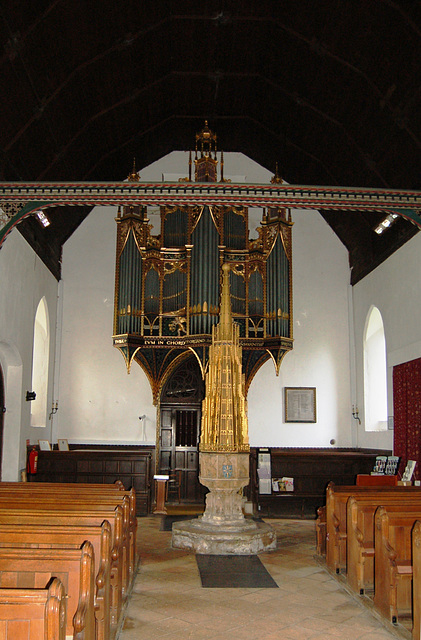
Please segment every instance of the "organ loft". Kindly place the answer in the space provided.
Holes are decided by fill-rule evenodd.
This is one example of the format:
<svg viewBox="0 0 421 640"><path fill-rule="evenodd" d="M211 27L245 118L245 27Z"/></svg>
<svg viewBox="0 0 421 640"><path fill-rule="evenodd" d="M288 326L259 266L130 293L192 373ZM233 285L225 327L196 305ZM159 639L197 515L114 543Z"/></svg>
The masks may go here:
<svg viewBox="0 0 421 640"><path fill-rule="evenodd" d="M283 356L292 348L292 223L289 210L274 206L258 212L257 237L251 238L249 231L249 210L242 206L207 206L189 202L184 205L164 206L160 208L160 233L154 236L146 206L124 206L119 209L117 221L116 277L113 345L123 354L128 373L134 362L143 368L151 385L154 401L158 405L163 386L182 358L193 353L199 364L203 378L207 367L212 330L219 320L222 264L229 265L230 298L233 318L238 326L246 394L255 373L270 358L278 374ZM187 182L225 182L223 154L217 150L217 137L205 121L205 127L196 134L194 151L190 152ZM128 181L140 181L134 167ZM271 182L282 182L277 170Z"/></svg>

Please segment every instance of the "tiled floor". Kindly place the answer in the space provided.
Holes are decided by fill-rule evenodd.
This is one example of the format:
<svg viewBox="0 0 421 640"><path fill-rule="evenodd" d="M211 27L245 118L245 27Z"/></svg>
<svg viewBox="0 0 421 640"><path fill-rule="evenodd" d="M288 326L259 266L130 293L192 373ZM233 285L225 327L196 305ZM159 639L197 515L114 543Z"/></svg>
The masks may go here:
<svg viewBox="0 0 421 640"><path fill-rule="evenodd" d="M315 551L314 521L280 520L265 520L275 527L279 545L275 552L263 553L259 557L280 588L243 588L237 589L215 588L202 588L194 554L171 548L171 533L160 531L160 515L139 519L138 544L141 561L118 640L246 640L322 640L388 640L402 636L398 630L386 629L376 617L347 593L336 579L328 574L313 558Z"/></svg>

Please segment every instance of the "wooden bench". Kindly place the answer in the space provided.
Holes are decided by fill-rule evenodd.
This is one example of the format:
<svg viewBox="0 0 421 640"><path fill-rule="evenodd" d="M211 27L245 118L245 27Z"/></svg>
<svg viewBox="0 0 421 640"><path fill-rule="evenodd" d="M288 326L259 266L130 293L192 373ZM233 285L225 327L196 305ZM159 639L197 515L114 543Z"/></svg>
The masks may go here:
<svg viewBox="0 0 421 640"><path fill-rule="evenodd" d="M0 509L13 509L32 510L35 503L39 509L57 511L65 510L74 512L87 511L105 513L107 509L111 518L106 516L102 519L111 519L117 503L123 510L123 525L121 542L122 550L122 588L123 598L127 595L134 576L134 566L130 563L134 562L135 551L133 547L134 541L134 531L130 531L129 518L129 501L127 496L122 496L118 501L113 497L103 496L94 500L91 494L85 494L78 496L66 494L45 493L41 495L35 494L20 494L14 495L10 490L5 493L0 492Z"/></svg>
<svg viewBox="0 0 421 640"><path fill-rule="evenodd" d="M332 571L338 573L342 571L346 571L347 555L346 539L347 537L347 505L348 499L352 496L368 495L373 496L379 495L379 499L378 504L381 505L381 497L389 494L398 495L416 495L421 496L421 487L405 487L399 486L395 487L383 486L378 487L349 485L337 486L330 482L326 491L326 565Z"/></svg>
<svg viewBox="0 0 421 640"><path fill-rule="evenodd" d="M63 584L67 598L67 612L66 635L70 636L77 640L95 640L94 591L94 556L93 547L89 542L85 542L81 549L56 548L50 549L0 548L0 588L44 588L52 578L57 577Z"/></svg>
<svg viewBox="0 0 421 640"><path fill-rule="evenodd" d="M122 561L123 556L122 549L122 527L123 517L121 507L116 507L112 514L108 511L81 511L77 512L61 510L56 511L50 510L35 509L31 510L0 508L0 525L45 526L52 526L57 525L67 527L73 527L88 526L101 527L104 520L108 520L111 527L112 546L111 555L112 560L110 577L111 587L111 609L119 621L121 616L124 599Z"/></svg>
<svg viewBox="0 0 421 640"><path fill-rule="evenodd" d="M134 489L126 490L120 480L112 484L67 483L33 483L11 482L0 482L0 492L4 489L13 491L13 493L20 492L30 494L39 494L48 493L52 494L59 493L66 493L72 495L85 495L89 493L111 496L117 495L117 499L123 496L127 496L129 500L130 526L133 531L136 543L137 516L136 515L136 493Z"/></svg>
<svg viewBox="0 0 421 640"><path fill-rule="evenodd" d="M372 591L374 587L375 539L374 530L374 523L375 513L379 506L389 507L392 509L396 506L404 506L409 510L416 508L421 508L421 496L411 494L402 495L384 494L380 496L359 495L350 497L347 504L347 567L346 574L349 587L361 595L367 591Z"/></svg>
<svg viewBox="0 0 421 640"><path fill-rule="evenodd" d="M112 501L116 499L118 505L121 500L128 529L128 562L129 582L133 580L138 562L138 558L136 550L137 528L136 503L136 494L134 488L126 491L121 482L117 481L116 483L107 485L95 485L75 483L71 484L45 483L24 483L0 482L0 497L11 495L17 497L21 495L38 497L49 496L66 496L78 500L84 498L95 504L103 504L105 500ZM128 499L128 509L126 504Z"/></svg>
<svg viewBox="0 0 421 640"><path fill-rule="evenodd" d="M100 527L63 526L59 525L0 525L0 547L25 548L80 548L87 539L92 544L94 552L95 582L95 604L96 634L97 640L109 640L115 636L118 621L118 611L112 606L110 577L111 571L111 527L108 521L104 521Z"/></svg>
<svg viewBox="0 0 421 640"><path fill-rule="evenodd" d="M5 640L16 640L20 639L31 640L65 640L66 630L66 599L63 585L56 577L46 589L6 589L0 588L0 639Z"/></svg>
<svg viewBox="0 0 421 640"><path fill-rule="evenodd" d="M392 623L396 623L400 617L412 617L412 530L417 520L421 518L421 508L412 510L405 510L405 506L395 506L387 508L381 507L376 511L375 520L375 581L374 604L377 610Z"/></svg>

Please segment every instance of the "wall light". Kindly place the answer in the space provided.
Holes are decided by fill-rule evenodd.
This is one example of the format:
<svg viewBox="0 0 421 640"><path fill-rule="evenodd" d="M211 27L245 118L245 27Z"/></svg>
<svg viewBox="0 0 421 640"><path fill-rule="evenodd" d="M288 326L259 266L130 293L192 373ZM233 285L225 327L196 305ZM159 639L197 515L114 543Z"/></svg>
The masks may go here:
<svg viewBox="0 0 421 640"><path fill-rule="evenodd" d="M400 215L396 214L391 213L379 223L379 225L373 230L379 235L383 233L383 231L391 226L399 216Z"/></svg>
<svg viewBox="0 0 421 640"><path fill-rule="evenodd" d="M49 219L45 213L41 210L38 210L35 215L40 223L44 228L49 226L51 224Z"/></svg>
<svg viewBox="0 0 421 640"><path fill-rule="evenodd" d="M361 425L361 420L359 416L359 411L357 406L352 405L352 417L356 420L358 421L359 425Z"/></svg>

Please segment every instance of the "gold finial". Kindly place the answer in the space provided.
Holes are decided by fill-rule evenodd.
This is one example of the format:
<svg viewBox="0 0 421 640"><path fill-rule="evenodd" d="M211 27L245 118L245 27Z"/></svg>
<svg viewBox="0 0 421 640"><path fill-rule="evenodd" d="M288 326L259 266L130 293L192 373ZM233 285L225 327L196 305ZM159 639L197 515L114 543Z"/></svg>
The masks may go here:
<svg viewBox="0 0 421 640"><path fill-rule="evenodd" d="M208 125L208 121L205 119L205 127L198 133L196 133L195 142L195 180L199 182L217 182L217 135L211 131Z"/></svg>
<svg viewBox="0 0 421 640"><path fill-rule="evenodd" d="M220 329L220 339L232 339L233 330L232 311L231 307L229 274L230 272L230 265L226 263L222 265L223 278L221 296L220 319L219 323Z"/></svg>
<svg viewBox="0 0 421 640"><path fill-rule="evenodd" d="M278 167L278 163L276 161L276 168L275 175L271 178L270 182L273 184L283 184L284 182L283 178L279 175Z"/></svg>
<svg viewBox="0 0 421 640"><path fill-rule="evenodd" d="M239 326L233 322L231 306L229 276L230 268L229 264L223 264L222 269L223 280L222 284L220 317L218 325L213 328L212 343L209 349L209 364L206 376L206 396L202 405L202 424L199 450L211 452L217 451L226 452L249 452L247 412L245 396L245 378L242 372L242 363L241 348L239 342Z"/></svg>
<svg viewBox="0 0 421 640"><path fill-rule="evenodd" d="M132 173L129 174L128 179L129 182L139 182L140 180L140 178L136 170L136 160L137 159L133 158L133 164Z"/></svg>
<svg viewBox="0 0 421 640"><path fill-rule="evenodd" d="M206 119L204 128L200 132L196 134L196 143L198 142L202 142L202 146L205 143L210 144L212 141L216 147L217 135L213 133L210 129L208 125L208 121Z"/></svg>

